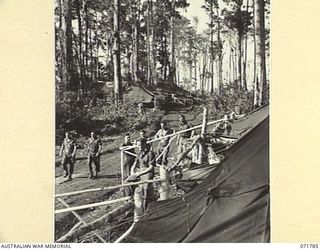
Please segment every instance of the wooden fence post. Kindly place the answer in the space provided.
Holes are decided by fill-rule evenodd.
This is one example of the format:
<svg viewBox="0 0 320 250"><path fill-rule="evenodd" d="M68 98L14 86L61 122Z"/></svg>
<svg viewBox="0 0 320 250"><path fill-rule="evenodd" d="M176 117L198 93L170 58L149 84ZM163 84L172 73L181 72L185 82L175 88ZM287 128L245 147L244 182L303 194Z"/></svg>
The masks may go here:
<svg viewBox="0 0 320 250"><path fill-rule="evenodd" d="M123 186L124 182L124 153L122 152L124 152L122 149L120 154L121 160L121 183Z"/></svg>
<svg viewBox="0 0 320 250"><path fill-rule="evenodd" d="M141 186L139 186L135 188L134 195L134 220L135 222L139 220L140 216L142 216L144 212L143 203L143 187Z"/></svg>
<svg viewBox="0 0 320 250"><path fill-rule="evenodd" d="M208 111L206 107L204 107L203 112L203 119L201 133L201 138L199 148L199 155L198 153L199 158L198 162L199 164L203 164L205 151L204 145L205 147L204 138L206 133L208 117Z"/></svg>
<svg viewBox="0 0 320 250"><path fill-rule="evenodd" d="M160 167L159 165L159 170L160 178L162 181L161 180L159 190L160 196L160 200L167 200L169 197L169 192L168 173L167 169L162 165Z"/></svg>

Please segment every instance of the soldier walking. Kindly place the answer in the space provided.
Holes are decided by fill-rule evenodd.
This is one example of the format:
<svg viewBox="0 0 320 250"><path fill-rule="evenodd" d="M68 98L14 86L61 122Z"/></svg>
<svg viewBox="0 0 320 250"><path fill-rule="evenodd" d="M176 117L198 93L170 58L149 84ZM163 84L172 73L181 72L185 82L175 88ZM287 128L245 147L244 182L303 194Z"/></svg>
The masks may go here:
<svg viewBox="0 0 320 250"><path fill-rule="evenodd" d="M96 132L91 132L91 136L88 143L88 165L90 173L89 178L94 179L98 177L98 173L100 172L100 155L102 147L102 144L100 138L99 139L95 133ZM93 166L94 164L94 168Z"/></svg>
<svg viewBox="0 0 320 250"><path fill-rule="evenodd" d="M75 157L76 151L76 145L75 141L69 133L70 132L65 132L65 137L61 146L60 153L59 151L59 156L62 156L62 162L61 162L64 172L64 176L62 177L68 177L68 181L72 180L72 176L74 168Z"/></svg>

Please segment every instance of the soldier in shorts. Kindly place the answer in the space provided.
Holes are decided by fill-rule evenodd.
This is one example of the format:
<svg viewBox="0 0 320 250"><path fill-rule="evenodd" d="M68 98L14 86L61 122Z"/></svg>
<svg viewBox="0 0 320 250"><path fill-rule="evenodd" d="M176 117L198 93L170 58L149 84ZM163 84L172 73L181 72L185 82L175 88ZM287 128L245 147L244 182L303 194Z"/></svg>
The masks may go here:
<svg viewBox="0 0 320 250"><path fill-rule="evenodd" d="M62 177L68 177L68 180L72 180L72 176L74 168L75 157L76 151L76 145L75 141L67 131L65 134L65 137L61 146L59 156L62 156L62 160L61 164L63 168L64 172L64 176Z"/></svg>
<svg viewBox="0 0 320 250"><path fill-rule="evenodd" d="M159 157L162 153L162 156L158 159L157 163L161 165L167 165L168 161L167 159L168 153L170 149L168 145L170 140L169 136L165 138L161 139L158 145L157 150L157 157ZM172 130L167 127L165 121L161 121L160 124L161 128L158 131L155 136L155 138L161 138L166 136L170 134L172 134Z"/></svg>
<svg viewBox="0 0 320 250"><path fill-rule="evenodd" d="M194 131L189 130L178 135L177 141L178 147L178 155L179 155L184 152L186 146L186 142L194 136ZM180 126L179 130L182 131L182 130L186 130L192 127L192 125L187 122L189 121L186 120L184 115L179 115Z"/></svg>
<svg viewBox="0 0 320 250"><path fill-rule="evenodd" d="M100 155L102 147L102 144L100 138L99 139L95 133L96 132L91 132L91 136L88 143L88 165L90 173L89 178L94 179L98 177L98 173L100 172ZM93 164L94 162L94 168L93 166L92 162Z"/></svg>

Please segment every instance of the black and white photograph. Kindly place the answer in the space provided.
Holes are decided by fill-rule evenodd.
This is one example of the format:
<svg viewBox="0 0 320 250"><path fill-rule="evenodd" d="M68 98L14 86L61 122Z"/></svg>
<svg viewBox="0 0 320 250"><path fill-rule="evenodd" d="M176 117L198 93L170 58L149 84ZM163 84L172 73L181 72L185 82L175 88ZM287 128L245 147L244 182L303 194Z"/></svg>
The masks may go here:
<svg viewBox="0 0 320 250"><path fill-rule="evenodd" d="M270 243L270 219L269 106L271 81L270 24L271 0L54 0L55 97L54 194L54 243Z"/></svg>

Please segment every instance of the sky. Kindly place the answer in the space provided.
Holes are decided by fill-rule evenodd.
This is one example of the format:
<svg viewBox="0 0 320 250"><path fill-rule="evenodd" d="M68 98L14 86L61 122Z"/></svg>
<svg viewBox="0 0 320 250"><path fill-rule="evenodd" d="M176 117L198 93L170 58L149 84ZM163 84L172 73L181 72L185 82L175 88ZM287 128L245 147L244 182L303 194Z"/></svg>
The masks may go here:
<svg viewBox="0 0 320 250"><path fill-rule="evenodd" d="M188 7L186 12L184 11L181 12L181 14L192 20L193 15L194 16L197 16L199 19L199 27L198 25L199 30L198 31L200 32L207 28L207 23L209 22L208 17L205 12L201 7L204 3L204 0L188 0L188 3L190 3L190 6Z"/></svg>
<svg viewBox="0 0 320 250"><path fill-rule="evenodd" d="M209 21L208 15L205 12L201 7L204 3L206 1L202 0L188 0L186 1L190 4L186 11L182 10L181 13L183 15L192 20L192 17L196 16L199 18L198 31L201 32L206 29L208 28L207 24ZM226 8L230 8L222 1L219 1L220 10L221 9Z"/></svg>

